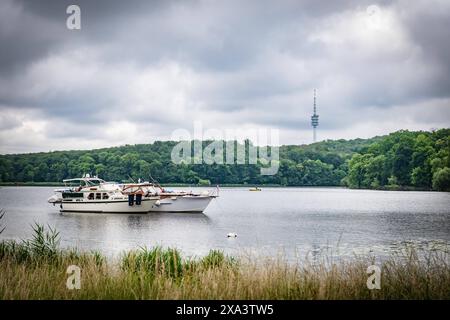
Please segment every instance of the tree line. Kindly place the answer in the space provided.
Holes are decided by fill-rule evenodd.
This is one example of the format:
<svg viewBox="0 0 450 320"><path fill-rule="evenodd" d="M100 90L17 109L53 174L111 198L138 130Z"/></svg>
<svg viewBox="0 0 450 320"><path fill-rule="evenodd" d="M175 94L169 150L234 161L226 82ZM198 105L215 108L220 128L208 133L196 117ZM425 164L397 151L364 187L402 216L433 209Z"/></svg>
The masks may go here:
<svg viewBox="0 0 450 320"><path fill-rule="evenodd" d="M349 170L344 182L348 187L380 189L378 188L397 189L407 187L413 187L418 189L429 190L450 191L450 129L443 129L432 132L412 132L404 130L393 133L372 144L362 152L353 155L349 162Z"/></svg>
<svg viewBox="0 0 450 320"><path fill-rule="evenodd" d="M96 175L108 181L127 181L140 178L148 180L150 176L161 183L212 184L248 184L252 185L271 184L290 186L348 186L354 188L394 188L411 187L422 189L448 190L450 178L450 129L443 129L432 132L422 132L399 131L385 136L368 139L338 140L328 140L308 145L288 145L280 147L279 169L276 175L268 176L259 175L263 163L253 164L196 164L190 163L174 164L171 160L172 149L179 142L171 141L157 141L151 144L130 145L92 150L64 151L24 154L0 155L0 182L57 182L67 178L79 177L86 173ZM244 146L247 150L251 143L247 140ZM202 141L204 147L212 141Z"/></svg>

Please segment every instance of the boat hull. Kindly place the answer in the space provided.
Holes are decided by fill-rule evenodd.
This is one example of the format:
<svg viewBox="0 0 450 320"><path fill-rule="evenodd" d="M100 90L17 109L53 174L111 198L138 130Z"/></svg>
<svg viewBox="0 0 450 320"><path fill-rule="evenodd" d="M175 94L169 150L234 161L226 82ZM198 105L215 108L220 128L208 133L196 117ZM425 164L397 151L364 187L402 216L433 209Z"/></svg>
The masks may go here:
<svg viewBox="0 0 450 320"><path fill-rule="evenodd" d="M209 196L177 196L175 197L169 197L161 199L157 202L151 207L150 212L171 212L198 213L202 213L207 207L211 201L215 197Z"/></svg>
<svg viewBox="0 0 450 320"><path fill-rule="evenodd" d="M145 213L149 212L152 207L159 198L152 198L150 199L143 199L140 205L135 204L132 206L129 205L128 201L124 200L100 201L69 201L63 200L61 203L61 212L79 212L102 213Z"/></svg>

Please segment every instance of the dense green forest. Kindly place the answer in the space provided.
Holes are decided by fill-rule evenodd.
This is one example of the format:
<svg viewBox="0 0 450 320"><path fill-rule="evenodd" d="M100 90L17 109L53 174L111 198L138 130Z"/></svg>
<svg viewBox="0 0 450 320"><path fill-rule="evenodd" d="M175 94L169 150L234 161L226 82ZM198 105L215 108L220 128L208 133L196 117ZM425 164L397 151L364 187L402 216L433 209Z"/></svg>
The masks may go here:
<svg viewBox="0 0 450 320"><path fill-rule="evenodd" d="M348 164L348 173L344 181L349 187L360 188L381 188L396 189L407 186L411 186L420 189L431 190L450 191L450 129L443 129L433 132L419 132L399 131L391 134L375 142L359 153L353 155Z"/></svg>
<svg viewBox="0 0 450 320"><path fill-rule="evenodd" d="M91 173L110 181L122 181L140 178L149 179L149 173L155 179L162 183L215 184L272 184L292 186L335 186L344 185L354 188L380 188L395 189L410 188L444 190L450 190L450 129L443 129L433 132L422 132L399 131L385 136L368 139L340 140L329 140L307 145L290 145L281 147L278 174L271 176L260 175L261 164L174 164L171 160L171 151L178 142L170 141L157 141L152 144L129 145L85 151L59 151L43 153L0 155L0 182L54 182L71 177L79 177L86 173ZM245 145L247 152L250 144L247 140ZM202 145L207 146L211 141L204 141Z"/></svg>

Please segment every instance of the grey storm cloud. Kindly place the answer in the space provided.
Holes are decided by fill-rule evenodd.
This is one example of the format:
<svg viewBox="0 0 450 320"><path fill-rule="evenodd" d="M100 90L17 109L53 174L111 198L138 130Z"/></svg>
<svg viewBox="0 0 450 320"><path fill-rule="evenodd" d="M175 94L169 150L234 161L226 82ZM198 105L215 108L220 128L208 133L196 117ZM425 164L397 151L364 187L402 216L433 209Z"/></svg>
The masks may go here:
<svg viewBox="0 0 450 320"><path fill-rule="evenodd" d="M0 153L95 147L169 139L174 129L191 128L194 121L202 121L205 127L221 129L258 126L280 129L281 143L306 143L310 141L309 123L313 89L318 88L321 138L344 138L365 137L401 129L428 129L450 126L450 46L447 40L450 27L450 4L444 1L302 1L130 1L20 1L5 0L0 3ZM67 30L66 7L75 3L81 7L81 30Z"/></svg>

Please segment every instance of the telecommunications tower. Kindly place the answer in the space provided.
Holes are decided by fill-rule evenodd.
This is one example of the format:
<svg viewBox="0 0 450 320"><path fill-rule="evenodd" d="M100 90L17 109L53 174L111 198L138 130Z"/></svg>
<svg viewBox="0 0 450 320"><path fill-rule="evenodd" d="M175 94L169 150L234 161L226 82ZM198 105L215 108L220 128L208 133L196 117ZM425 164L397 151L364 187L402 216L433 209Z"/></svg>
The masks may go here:
<svg viewBox="0 0 450 320"><path fill-rule="evenodd" d="M314 97L313 110L313 114L311 117L311 124L313 128L313 142L316 142L317 137L316 134L316 128L318 127L319 123L319 116L320 115L316 114L316 91L314 88Z"/></svg>

